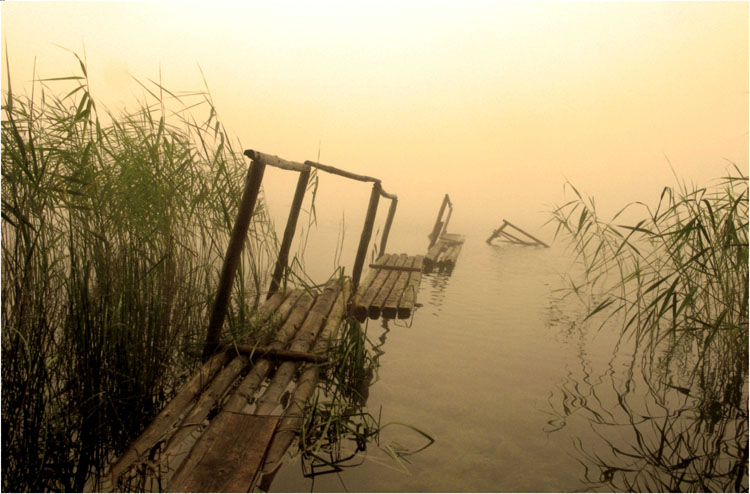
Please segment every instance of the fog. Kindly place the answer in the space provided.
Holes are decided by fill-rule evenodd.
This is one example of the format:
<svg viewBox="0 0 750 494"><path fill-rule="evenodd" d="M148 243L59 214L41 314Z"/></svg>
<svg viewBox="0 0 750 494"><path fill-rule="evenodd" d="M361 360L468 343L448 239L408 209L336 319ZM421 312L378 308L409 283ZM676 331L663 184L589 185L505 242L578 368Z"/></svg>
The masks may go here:
<svg viewBox="0 0 750 494"><path fill-rule="evenodd" d="M309 159L382 179L385 189L400 196L397 225L422 225L427 234L444 193L449 193L456 207L451 223L459 233L487 232L506 218L537 232L545 220L545 210L565 200L563 185L567 179L597 199L605 214L629 201L655 201L664 185L674 184L672 169L687 182L703 183L723 175L730 160L746 171L748 164L748 3L626 3L376 2L188 3L2 3L3 88L9 63L14 91L29 90L35 64L38 78L77 74L77 62L63 47L86 55L93 95L112 109L131 106L144 91L132 78L159 80L170 90L201 90L206 80L223 124L244 146L298 161ZM322 176L318 212L339 219L340 211L326 210L334 202L366 206L369 187ZM295 179L275 170L267 175L268 201L290 201Z"/></svg>

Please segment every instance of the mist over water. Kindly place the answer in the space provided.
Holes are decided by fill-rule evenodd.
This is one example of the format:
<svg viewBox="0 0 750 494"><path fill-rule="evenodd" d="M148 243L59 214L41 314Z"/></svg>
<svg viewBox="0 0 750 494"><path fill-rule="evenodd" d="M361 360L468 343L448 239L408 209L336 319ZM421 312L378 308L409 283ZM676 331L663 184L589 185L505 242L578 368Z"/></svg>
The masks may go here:
<svg viewBox="0 0 750 494"><path fill-rule="evenodd" d="M387 3L382 5L263 3L205 5L99 3L3 4L3 87L31 94L33 79L78 75L78 61L56 45L86 53L92 95L114 109L128 108L145 93L133 79L158 81L174 92L210 89L220 119L240 150L248 148L300 162L311 160L380 179L385 190L400 198L386 251L423 255L444 194L449 194L454 206L448 231L467 236L453 275L425 274L412 320L367 322L368 337L379 344L379 367L366 404L384 423L401 422L428 431L437 441L401 466L372 443L362 465L310 481L296 459L284 466L271 487L275 491L574 491L591 487L596 455L633 445L632 431L618 424L649 418L653 406L688 398L679 389L648 381L631 347L618 344L620 327L583 324L583 312L575 298L559 299L564 276L578 269L572 252L553 242L554 228L545 225L551 209L572 197L565 180L596 198L601 217L607 218L631 201L655 204L664 187L678 179L705 185L725 174L729 162L748 168L748 3L484 3ZM323 284L340 267L351 274L372 186L319 172L309 187L292 248L312 284ZM282 237L298 174L268 167L264 173L263 196L278 237ZM484 242L505 219L552 245L549 249ZM418 450L425 440L405 427L391 427L382 432L381 442ZM376 259L389 202L382 197L365 266ZM700 416L707 429L736 427L709 411ZM632 377L637 391L625 407L618 387ZM66 87L48 80L48 92ZM747 377L741 387L746 404ZM197 122L208 118L196 109Z"/></svg>

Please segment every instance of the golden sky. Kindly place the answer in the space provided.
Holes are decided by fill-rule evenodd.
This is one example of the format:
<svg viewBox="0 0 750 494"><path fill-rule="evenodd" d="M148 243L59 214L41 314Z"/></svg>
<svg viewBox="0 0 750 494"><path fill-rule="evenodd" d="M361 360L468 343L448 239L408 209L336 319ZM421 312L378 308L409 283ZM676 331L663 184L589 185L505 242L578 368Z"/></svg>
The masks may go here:
<svg viewBox="0 0 750 494"><path fill-rule="evenodd" d="M626 3L458 2L248 2L238 3L2 2L3 82L5 86L5 51L7 47L15 89L31 79L34 60L40 77L71 75L76 69L75 60L57 45L86 53L93 93L113 108L131 103L143 93L130 77L159 78L172 90L202 89L201 66L226 128L245 146L300 161L319 158L324 163L382 178L386 189L400 195L400 214L410 219L434 214L444 193L449 193L457 207L453 222L465 224L464 230L496 227L504 217L532 226L544 223L543 211L563 200L562 185L567 178L613 209L632 200L656 201L663 185L674 183L667 159L683 178L701 183L724 174L728 159L748 168L748 3ZM366 203L366 189L356 189Z"/></svg>

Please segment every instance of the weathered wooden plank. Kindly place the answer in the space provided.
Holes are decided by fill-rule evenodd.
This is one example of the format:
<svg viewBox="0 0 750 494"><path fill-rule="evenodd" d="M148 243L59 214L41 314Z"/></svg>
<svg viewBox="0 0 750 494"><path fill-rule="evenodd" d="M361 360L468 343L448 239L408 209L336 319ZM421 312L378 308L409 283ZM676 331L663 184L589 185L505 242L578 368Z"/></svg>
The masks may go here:
<svg viewBox="0 0 750 494"><path fill-rule="evenodd" d="M370 264L369 267L376 269L383 269L399 271L421 271L422 269L421 267L401 266L392 266L381 264Z"/></svg>
<svg viewBox="0 0 750 494"><path fill-rule="evenodd" d="M290 345L290 350L304 352L309 349L323 326L324 320L331 310L340 291L337 279L326 286L323 292L317 299L307 316L302 326L296 334ZM294 376L299 364L295 362L286 361L280 364L264 393L259 399L255 414L264 415L272 413L279 404L281 397Z"/></svg>
<svg viewBox="0 0 750 494"><path fill-rule="evenodd" d="M167 489L171 492L248 492L257 472L261 466L280 417L250 415L230 413L222 428L211 428L204 433L203 440L195 447L174 477Z"/></svg>
<svg viewBox="0 0 750 494"><path fill-rule="evenodd" d="M184 418L168 441L160 456L160 462L163 466L162 482L169 483L170 474L176 470L186 457L198 438L204 422L209 414L249 362L248 358L244 356L236 356L212 381L189 412Z"/></svg>
<svg viewBox="0 0 750 494"><path fill-rule="evenodd" d="M265 358L272 360L283 360L321 364L328 362L328 358L324 356L303 352L287 350L272 349L265 346L260 346L249 344L229 344L221 346L222 350L239 354L245 355L251 359Z"/></svg>
<svg viewBox="0 0 750 494"><path fill-rule="evenodd" d="M185 386L159 414L144 431L130 446L110 467L109 473L114 489L118 490L118 479L122 473L128 469L140 456L145 454L164 438L167 432L171 430L190 403L194 401L204 388L224 365L230 357L225 352L215 355L209 359Z"/></svg>
<svg viewBox="0 0 750 494"><path fill-rule="evenodd" d="M230 396L225 404L222 412L214 419L214 423L220 422L225 414L224 411L241 413L245 406L252 403L253 397L271 368L271 361L266 358L256 360L251 370ZM303 292L298 301L272 342L267 346L273 350L281 350L293 336L304 320L313 302L313 297L307 292Z"/></svg>
<svg viewBox="0 0 750 494"><path fill-rule="evenodd" d="M416 258L413 256L408 259L398 277L390 293L384 303L382 309L382 316L385 318L394 318L397 316L399 303L408 284L411 271L412 272L421 272L422 267L421 263L415 267ZM406 269L407 265L410 269Z"/></svg>
<svg viewBox="0 0 750 494"><path fill-rule="evenodd" d="M411 272L409 275L409 281L398 305L397 316L400 319L404 319L410 317L412 311L415 304L421 280L422 272ZM423 265L424 256L419 255L414 257L413 266Z"/></svg>
<svg viewBox="0 0 750 494"><path fill-rule="evenodd" d="M304 369L297 381L297 386L292 394L289 406L285 410L269 449L263 468L263 473L272 476L280 465L284 454L298 433L304 420L304 411L307 400L312 396L319 378L319 367L315 365L308 365ZM346 306L351 290L351 284L346 282L330 313L325 326L316 340L311 350L312 354L324 354L329 347L331 340L335 338L342 321L346 314Z"/></svg>
<svg viewBox="0 0 750 494"><path fill-rule="evenodd" d="M361 282L357 290L357 295L364 294L367 290L372 284L378 273L377 270L371 269L363 282ZM381 256L376 260L375 264L380 265L385 265L388 261L395 254L381 254ZM353 305L356 305L356 296L354 302L353 300Z"/></svg>
<svg viewBox="0 0 750 494"><path fill-rule="evenodd" d="M444 233L441 237L440 240L444 242L451 243L463 243L465 242L465 238L463 235L457 234Z"/></svg>
<svg viewBox="0 0 750 494"><path fill-rule="evenodd" d="M380 290L370 304L368 310L368 314L371 319L376 319L380 317L381 308L382 308L391 292L401 272L395 271L388 272L388 276ZM394 267L398 268L402 267L408 263L411 264L410 260L407 254L400 254Z"/></svg>
<svg viewBox="0 0 750 494"><path fill-rule="evenodd" d="M424 272L429 273L436 266L439 257L442 251L445 247L445 243L439 242L429 248L427 254L424 256L423 261Z"/></svg>
<svg viewBox="0 0 750 494"><path fill-rule="evenodd" d="M459 255L462 248L462 244L458 244L453 246L449 253L445 257L443 261L443 269L446 273L451 274L456 265L457 259Z"/></svg>
<svg viewBox="0 0 750 494"><path fill-rule="evenodd" d="M358 290L354 305L354 315L361 323L365 320L370 305L372 301L379 292L391 271L383 270L376 270L375 278L365 292ZM383 264L395 266L399 258L399 255L390 255Z"/></svg>

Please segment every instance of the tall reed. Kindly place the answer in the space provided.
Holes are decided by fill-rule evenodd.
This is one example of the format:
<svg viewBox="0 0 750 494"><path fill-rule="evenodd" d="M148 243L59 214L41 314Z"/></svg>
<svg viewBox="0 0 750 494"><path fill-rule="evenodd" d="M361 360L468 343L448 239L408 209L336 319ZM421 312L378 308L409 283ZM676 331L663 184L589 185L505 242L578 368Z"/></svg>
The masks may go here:
<svg viewBox="0 0 750 494"><path fill-rule="evenodd" d="M90 91L85 61L74 53L81 66L79 75L35 81L31 96L14 94L9 80L3 99L2 146L2 488L11 491L82 491L93 476L134 438L197 365L210 307L248 164L233 146L219 120L208 92L173 93L154 80L142 84L147 98L136 111L115 113L99 106ZM235 284L226 326L231 333L248 332L252 312L257 306L277 242L260 197ZM204 121L194 120L197 114L208 115Z"/></svg>
<svg viewBox="0 0 750 494"><path fill-rule="evenodd" d="M612 407L601 407L600 391L577 383L563 388L563 403L578 402L613 453L606 459L595 451L584 451L587 477L606 489L671 491L694 490L747 490L748 432L748 178L736 167L714 187L665 187L655 209L639 203L625 207L610 222L599 219L593 198L585 198L571 185L575 199L553 210L551 221L557 225L557 234L566 236L584 267L584 280L572 280L568 294L575 294L587 304L587 320L602 320L601 328L617 328L620 332L619 346L631 344L633 359L624 375L612 380L617 399ZM631 225L619 224L618 220L628 208L638 208L642 219ZM634 442L628 445L618 442L627 429L632 429ZM587 470L596 466L596 473Z"/></svg>

